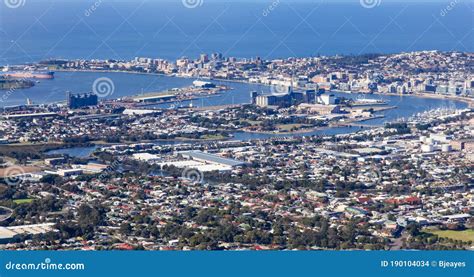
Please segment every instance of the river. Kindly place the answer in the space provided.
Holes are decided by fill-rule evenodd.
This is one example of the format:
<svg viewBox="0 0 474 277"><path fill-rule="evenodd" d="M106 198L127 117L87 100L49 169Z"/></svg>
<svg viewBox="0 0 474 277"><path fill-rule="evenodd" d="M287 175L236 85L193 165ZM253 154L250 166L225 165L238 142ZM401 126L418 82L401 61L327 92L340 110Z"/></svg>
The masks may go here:
<svg viewBox="0 0 474 277"><path fill-rule="evenodd" d="M42 80L34 87L27 89L18 89L6 96L0 106L16 105L25 103L27 98L38 104L51 103L65 100L67 91L78 93L88 92L92 90L92 84L97 78L104 77L110 78L114 84L114 91L106 98L117 98L150 92L163 91L169 89L187 86L191 85L194 79L146 74L136 74L117 72L56 72L56 78L52 80ZM384 100L389 106L394 106L398 108L380 112L384 117L366 121L365 124L381 124L410 116L428 110L436 108L463 108L468 107L466 103L459 101L444 99L426 98L414 96L382 95L364 95L363 98ZM169 103L157 105L162 108L167 108L173 105L181 105L185 106L191 103L196 107L208 106L250 103L250 90L269 92L269 87L261 85L235 82L215 81L217 83L229 86L233 89L216 96L189 101L183 101L179 103ZM293 134L298 136L319 135L330 135L348 133L359 131L360 127L338 127L318 130L305 133ZM265 134L239 132L233 134L235 139L241 140L260 139L278 136L289 136L287 135ZM71 149L57 150L53 153L63 153L58 151L63 151L75 156L82 156L81 153L89 153L91 149ZM350 98L361 98L360 94L341 93L335 95ZM167 143L179 143L177 142L163 142Z"/></svg>

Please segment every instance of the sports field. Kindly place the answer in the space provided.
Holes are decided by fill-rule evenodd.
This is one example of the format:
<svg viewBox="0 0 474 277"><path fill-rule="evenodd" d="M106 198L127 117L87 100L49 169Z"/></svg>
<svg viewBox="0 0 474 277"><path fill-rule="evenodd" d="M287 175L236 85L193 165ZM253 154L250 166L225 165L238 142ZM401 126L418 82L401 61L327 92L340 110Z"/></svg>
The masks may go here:
<svg viewBox="0 0 474 277"><path fill-rule="evenodd" d="M448 238L456 240L460 240L465 242L469 241L474 242L474 230L472 229L469 229L461 231L445 230L430 230L426 232L428 232L440 236L438 237Z"/></svg>

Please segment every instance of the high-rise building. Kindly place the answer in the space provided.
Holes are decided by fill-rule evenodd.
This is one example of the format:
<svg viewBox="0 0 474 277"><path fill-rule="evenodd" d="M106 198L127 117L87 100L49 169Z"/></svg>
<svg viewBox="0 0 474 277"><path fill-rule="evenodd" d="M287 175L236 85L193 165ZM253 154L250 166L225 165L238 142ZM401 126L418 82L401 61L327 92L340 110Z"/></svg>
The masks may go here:
<svg viewBox="0 0 474 277"><path fill-rule="evenodd" d="M75 94L68 92L67 100L67 104L70 109L76 109L84 107L93 106L94 106L98 104L98 97L97 95L93 93Z"/></svg>
<svg viewBox="0 0 474 277"><path fill-rule="evenodd" d="M257 95L258 97L258 92L256 91L252 91L250 92L251 100L251 104L255 104L254 105L258 102L256 102Z"/></svg>
<svg viewBox="0 0 474 277"><path fill-rule="evenodd" d="M201 54L200 57L200 62L205 63L209 62L209 59L207 54Z"/></svg>
<svg viewBox="0 0 474 277"><path fill-rule="evenodd" d="M320 103L324 105L335 105L336 103L336 99L334 94L324 94L320 96Z"/></svg>
<svg viewBox="0 0 474 277"><path fill-rule="evenodd" d="M288 107L299 104L304 103L315 103L318 94L315 90L299 91L294 91L290 89L287 93L273 94L263 94L259 95L256 91L252 91L251 94L252 104L262 107L274 106L283 107Z"/></svg>

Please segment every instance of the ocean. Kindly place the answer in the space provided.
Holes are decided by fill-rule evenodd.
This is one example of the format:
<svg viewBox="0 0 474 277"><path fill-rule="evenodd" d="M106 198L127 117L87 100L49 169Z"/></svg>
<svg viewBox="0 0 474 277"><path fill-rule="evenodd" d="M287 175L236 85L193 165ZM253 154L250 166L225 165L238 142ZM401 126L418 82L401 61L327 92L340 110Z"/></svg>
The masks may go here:
<svg viewBox="0 0 474 277"><path fill-rule="evenodd" d="M388 0L361 0L366 3L374 2L379 5L365 7L357 0L346 3L335 3L331 1L226 1L196 0L154 1L110 0L84 1L22 0L16 1L6 0L0 3L0 65L34 62L48 58L87 59L131 59L137 56L153 57L173 60L182 56L196 57L201 53L220 52L227 56L243 58L259 57L266 58L279 58L342 54L383 53L393 53L419 50L466 51L472 52L474 48L474 17L472 1L439 1L435 3L424 3L406 2L394 3ZM21 2L22 6L9 8L5 5L10 2Z"/></svg>

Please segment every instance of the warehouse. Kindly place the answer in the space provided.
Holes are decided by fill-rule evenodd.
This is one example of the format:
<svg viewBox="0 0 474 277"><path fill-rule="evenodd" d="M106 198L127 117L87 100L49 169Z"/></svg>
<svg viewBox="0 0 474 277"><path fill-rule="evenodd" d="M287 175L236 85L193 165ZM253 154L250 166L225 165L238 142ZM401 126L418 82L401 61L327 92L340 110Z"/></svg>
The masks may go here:
<svg viewBox="0 0 474 277"><path fill-rule="evenodd" d="M8 243L12 241L16 236L21 235L33 235L42 234L53 231L57 231L54 228L55 223L45 223L41 224L25 225L5 227L0 227L0 243Z"/></svg>
<svg viewBox="0 0 474 277"><path fill-rule="evenodd" d="M214 154L207 153L200 151L187 151L185 152L179 152L180 155L186 158L187 158L208 163L219 164L232 167L241 166L245 165L245 162L240 161L232 159L224 158Z"/></svg>

